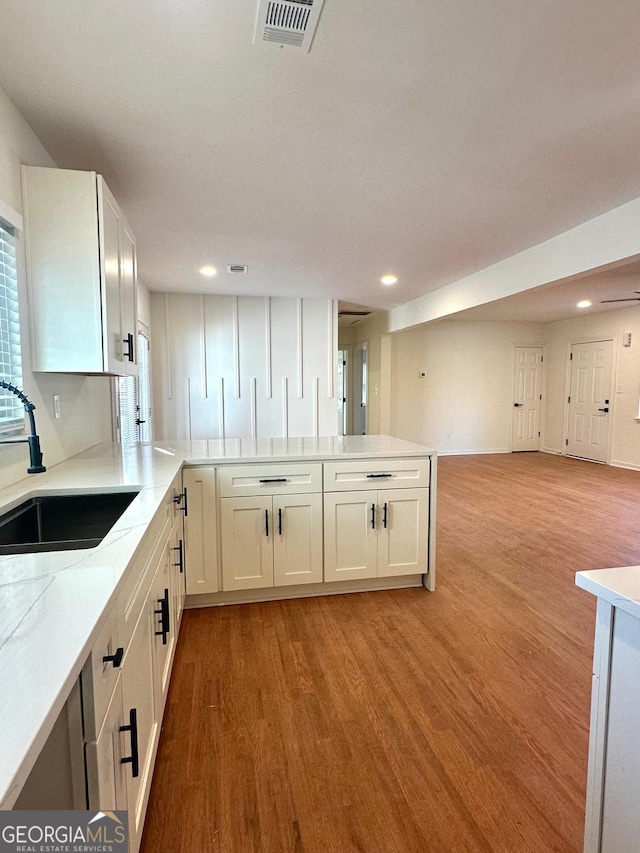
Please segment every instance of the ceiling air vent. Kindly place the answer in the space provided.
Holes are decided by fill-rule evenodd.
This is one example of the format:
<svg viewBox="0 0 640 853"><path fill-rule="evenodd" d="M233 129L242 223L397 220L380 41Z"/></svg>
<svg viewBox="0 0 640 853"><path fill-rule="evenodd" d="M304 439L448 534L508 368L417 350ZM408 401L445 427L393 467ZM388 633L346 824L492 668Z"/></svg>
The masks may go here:
<svg viewBox="0 0 640 853"><path fill-rule="evenodd" d="M248 271L248 265L232 264L228 264L227 267L227 272L235 274L246 274Z"/></svg>
<svg viewBox="0 0 640 853"><path fill-rule="evenodd" d="M268 43L283 46L301 48L308 52L310 48L324 0L259 0L258 13L255 32L254 43Z"/></svg>

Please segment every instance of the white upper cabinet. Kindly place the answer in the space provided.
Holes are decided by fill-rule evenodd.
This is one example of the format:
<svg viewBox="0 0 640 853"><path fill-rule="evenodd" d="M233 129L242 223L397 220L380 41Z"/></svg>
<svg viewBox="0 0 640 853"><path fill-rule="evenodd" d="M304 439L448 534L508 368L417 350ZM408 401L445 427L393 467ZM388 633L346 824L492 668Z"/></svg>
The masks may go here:
<svg viewBox="0 0 640 853"><path fill-rule="evenodd" d="M40 371L96 374L133 375L137 373L136 352L136 258L134 237L120 209L101 176L91 172L35 167L23 167L23 186L29 293L34 369Z"/></svg>

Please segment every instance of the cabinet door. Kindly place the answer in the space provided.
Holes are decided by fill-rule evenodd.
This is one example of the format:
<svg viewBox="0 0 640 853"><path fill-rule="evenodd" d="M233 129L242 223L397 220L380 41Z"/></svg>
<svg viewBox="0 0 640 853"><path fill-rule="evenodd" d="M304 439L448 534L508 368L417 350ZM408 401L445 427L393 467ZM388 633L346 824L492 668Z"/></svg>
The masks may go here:
<svg viewBox="0 0 640 853"><path fill-rule="evenodd" d="M427 572L428 514L428 488L398 489L380 490L378 494L378 577L423 573Z"/></svg>
<svg viewBox="0 0 640 853"><path fill-rule="evenodd" d="M216 495L215 467L196 467L183 469L183 484L187 492L187 513L184 520L186 592L192 594L215 592L219 591L217 544Z"/></svg>
<svg viewBox="0 0 640 853"><path fill-rule="evenodd" d="M175 639L176 628L173 583L173 558L172 539L165 546L154 582L152 586L153 624L153 641L155 667L156 711L157 720L161 719L168 690Z"/></svg>
<svg viewBox="0 0 640 853"><path fill-rule="evenodd" d="M125 773L127 781L127 806L129 814L130 850L137 850L140 842L151 779L152 764L158 724L155 715L155 697L153 647L155 624L155 602L151 595L141 613L127 650L122 668L123 709L124 723L127 727L133 722L131 712L136 712L138 775L133 776L134 765L130 762L125 765ZM121 735L121 749L123 758L132 758L135 740L131 731L123 731Z"/></svg>
<svg viewBox="0 0 640 853"><path fill-rule="evenodd" d="M100 215L99 219L101 236L103 303L103 340L105 367L108 372L120 375L124 373L124 347L121 320L120 282L121 278L120 219L119 209L112 195L102 180L98 178L98 194Z"/></svg>
<svg viewBox="0 0 640 853"><path fill-rule="evenodd" d="M224 591L268 587L274 584L273 563L273 541L275 533L272 506L272 498L255 496L242 498L225 498L221 500L221 530L223 587Z"/></svg>
<svg viewBox="0 0 640 853"><path fill-rule="evenodd" d="M123 725L122 689L120 679L118 679L106 713L102 728L97 740L86 745L86 763L89 809L104 811L127 810L127 798L126 765L121 763L122 735L119 728Z"/></svg>
<svg viewBox="0 0 640 853"><path fill-rule="evenodd" d="M123 357L123 370L128 375L137 375L137 317L136 294L136 253L135 240L125 223L120 221L120 292L121 330L124 350Z"/></svg>
<svg viewBox="0 0 640 853"><path fill-rule="evenodd" d="M352 493L344 492L327 493L324 497L324 524L325 562L324 581L336 581L377 577L377 530L372 524L372 507L374 515L373 524L378 525L377 500L377 491L362 491Z"/></svg>
<svg viewBox="0 0 640 853"><path fill-rule="evenodd" d="M304 583L315 583L323 581L322 532L322 494L309 494L307 495L285 495L273 497L274 551L274 586Z"/></svg>
<svg viewBox="0 0 640 853"><path fill-rule="evenodd" d="M184 606L185 592L184 553L184 539L181 519L175 519L170 540L170 552L169 559L171 572L172 602L172 615L176 630L176 640Z"/></svg>

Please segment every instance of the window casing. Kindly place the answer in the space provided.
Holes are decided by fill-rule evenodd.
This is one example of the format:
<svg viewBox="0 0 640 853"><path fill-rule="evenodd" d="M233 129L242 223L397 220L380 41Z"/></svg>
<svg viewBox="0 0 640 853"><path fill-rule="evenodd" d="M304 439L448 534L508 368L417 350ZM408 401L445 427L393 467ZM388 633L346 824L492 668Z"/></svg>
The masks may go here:
<svg viewBox="0 0 640 853"><path fill-rule="evenodd" d="M22 387L22 369L16 252L15 229L5 220L0 217L0 378L8 381L18 387ZM0 388L0 435L18 434L24 431L24 407L13 393Z"/></svg>

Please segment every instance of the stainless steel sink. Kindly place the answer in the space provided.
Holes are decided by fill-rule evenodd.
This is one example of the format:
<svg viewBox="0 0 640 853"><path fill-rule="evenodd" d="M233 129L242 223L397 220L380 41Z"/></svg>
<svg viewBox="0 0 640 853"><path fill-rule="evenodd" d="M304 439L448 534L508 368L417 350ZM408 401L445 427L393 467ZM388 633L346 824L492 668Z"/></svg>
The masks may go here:
<svg viewBox="0 0 640 853"><path fill-rule="evenodd" d="M99 544L136 496L139 491L130 491L37 496L29 499L0 516L0 555L17 554L58 550L92 548Z"/></svg>

